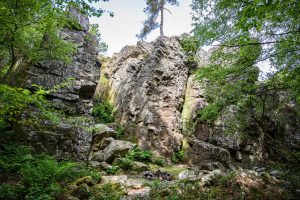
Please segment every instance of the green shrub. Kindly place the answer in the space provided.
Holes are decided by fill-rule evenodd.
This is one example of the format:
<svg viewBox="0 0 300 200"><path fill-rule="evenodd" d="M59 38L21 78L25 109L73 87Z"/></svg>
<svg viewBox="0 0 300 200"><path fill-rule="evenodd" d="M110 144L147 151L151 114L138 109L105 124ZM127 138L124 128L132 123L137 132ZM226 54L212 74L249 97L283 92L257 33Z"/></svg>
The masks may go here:
<svg viewBox="0 0 300 200"><path fill-rule="evenodd" d="M181 161L183 161L184 157L185 157L185 153L184 150L180 149L182 150L180 150L177 152L175 152L171 159L173 161L171 162L177 163Z"/></svg>
<svg viewBox="0 0 300 200"><path fill-rule="evenodd" d="M32 92L26 89L20 88L11 87L7 85L0 84L0 130L3 130L11 125L11 123L15 123L33 125L38 125L41 119L49 120L54 123L59 123L60 119L61 112L53 108L45 98L47 94L54 92L58 89L65 87L70 84L68 82L55 86L50 90L45 90L42 86L31 85L36 88L35 92ZM26 111L26 117L20 118L20 115Z"/></svg>
<svg viewBox="0 0 300 200"><path fill-rule="evenodd" d="M151 151L147 150L144 150L138 147L136 147L131 150L130 150L126 156L132 160L136 161L149 162L150 162L153 155Z"/></svg>
<svg viewBox="0 0 300 200"><path fill-rule="evenodd" d="M154 158L153 163L159 166L164 166L165 165L165 161L162 159L155 159Z"/></svg>
<svg viewBox="0 0 300 200"><path fill-rule="evenodd" d="M115 175L120 169L120 167L116 165L113 165L111 168L106 170L107 173L110 174Z"/></svg>
<svg viewBox="0 0 300 200"><path fill-rule="evenodd" d="M124 157L120 157L119 159L119 163L118 163L121 169L122 168L124 170L131 170L133 166L133 162L134 162L133 160L126 156Z"/></svg>
<svg viewBox="0 0 300 200"><path fill-rule="evenodd" d="M14 145L1 145L0 148L0 174L3 174L8 175L12 173L19 172L24 165L34 159L31 154L31 150L32 149L27 146L20 146L18 147Z"/></svg>
<svg viewBox="0 0 300 200"><path fill-rule="evenodd" d="M114 109L112 105L107 101L104 101L104 102L96 104L93 109L92 111L92 115L98 119L99 119L100 122L106 123L110 123L114 122Z"/></svg>
<svg viewBox="0 0 300 200"><path fill-rule="evenodd" d="M198 111L197 116L200 121L212 124L219 116L223 106L217 103L212 103L210 104L209 104L205 107L202 109Z"/></svg>
<svg viewBox="0 0 300 200"><path fill-rule="evenodd" d="M196 54L199 48L200 44L199 40L196 37L192 36L185 36L181 39L180 43L181 47L183 50L188 56L188 61L194 61L195 54Z"/></svg>
<svg viewBox="0 0 300 200"><path fill-rule="evenodd" d="M187 200L202 199L201 197L200 199L201 192L198 187L196 182L190 183L176 182L170 183L158 180L155 180L147 184L151 187L150 198L148 199L162 200L166 200L164 199L171 200ZM211 199L209 198L202 198L205 199Z"/></svg>
<svg viewBox="0 0 300 200"><path fill-rule="evenodd" d="M123 138L125 132L125 128L123 126L119 125L118 125L116 129L116 137L120 139Z"/></svg>
<svg viewBox="0 0 300 200"><path fill-rule="evenodd" d="M93 195L88 199L95 200L118 200L122 198L125 194L125 192L121 185L119 184L106 184L99 188L98 188L94 191L92 191Z"/></svg>
<svg viewBox="0 0 300 200"><path fill-rule="evenodd" d="M19 147L12 145L1 145L0 158L0 176L9 180L13 177L16 177L17 183L13 185L4 184L0 185L0 190L4 192L5 190L5 198L0 198L1 199L14 199L16 196L19 199L27 199L31 200L42 199L55 199L58 195L64 191L64 186L76 180L81 177L89 175L96 179L100 177L99 173L88 169L75 162L58 162L53 158L49 156L43 155L34 156L32 155L29 147Z"/></svg>
<svg viewBox="0 0 300 200"><path fill-rule="evenodd" d="M24 190L24 186L23 186L19 184L11 185L13 184L3 184L1 185L0 186L0 199L7 200L17 200L22 199L22 191Z"/></svg>

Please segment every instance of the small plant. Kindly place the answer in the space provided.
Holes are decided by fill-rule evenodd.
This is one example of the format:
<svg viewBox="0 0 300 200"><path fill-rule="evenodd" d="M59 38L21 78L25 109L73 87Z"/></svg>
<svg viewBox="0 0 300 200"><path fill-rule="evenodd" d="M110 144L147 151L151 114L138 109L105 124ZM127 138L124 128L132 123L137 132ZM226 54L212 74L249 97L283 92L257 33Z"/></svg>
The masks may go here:
<svg viewBox="0 0 300 200"><path fill-rule="evenodd" d="M119 184L115 184L109 183L111 184L106 184L104 185L100 188L98 188L94 191L92 191L93 194L91 198L88 199L95 200L118 200L122 198L125 194L125 192L121 185Z"/></svg>
<svg viewBox="0 0 300 200"><path fill-rule="evenodd" d="M98 119L100 120L100 122L106 123L110 123L114 122L114 109L112 105L107 101L104 101L104 102L96 104L92 111L92 115Z"/></svg>
<svg viewBox="0 0 300 200"><path fill-rule="evenodd" d="M123 157L120 157L119 160L119 164L120 168L124 169L125 170L131 170L133 166L133 162L135 162L127 156Z"/></svg>
<svg viewBox="0 0 300 200"><path fill-rule="evenodd" d="M181 47L183 50L188 56L188 61L194 61L195 58L194 58L196 54L198 49L199 49L200 43L198 39L196 37L192 36L184 36L183 39L181 39L180 43Z"/></svg>
<svg viewBox="0 0 300 200"><path fill-rule="evenodd" d="M125 132L125 128L123 126L119 125L118 125L116 129L116 137L119 138L123 138Z"/></svg>
<svg viewBox="0 0 300 200"><path fill-rule="evenodd" d="M113 165L111 168L106 170L107 173L113 175L117 174L117 173L120 169L120 167L116 165Z"/></svg>
<svg viewBox="0 0 300 200"><path fill-rule="evenodd" d="M22 197L22 191L24 190L24 186L23 186L19 184L11 185L13 184L3 184L1 185L0 186L0 199L15 200L21 199Z"/></svg>
<svg viewBox="0 0 300 200"><path fill-rule="evenodd" d="M96 181L102 175L98 172L93 171L82 166L78 163L72 162L59 162L50 156L42 155L32 155L29 147L24 146L6 145L0 145L0 176L5 180L9 180L13 177L18 182L11 184L0 184L0 199L26 199L30 200L41 199L54 199L64 191L64 187L65 185L85 176L92 176Z"/></svg>
<svg viewBox="0 0 300 200"><path fill-rule="evenodd" d="M177 162L183 161L185 154L184 150L180 149L182 150L180 150L177 152L175 152L171 159L173 163L179 163Z"/></svg>
<svg viewBox="0 0 300 200"><path fill-rule="evenodd" d="M152 162L155 164L159 166L164 166L165 165L165 161L164 160L159 158L160 159L156 159Z"/></svg>
<svg viewBox="0 0 300 200"><path fill-rule="evenodd" d="M135 161L150 162L153 155L151 151L147 150L144 150L138 147L136 147L128 152L127 157Z"/></svg>

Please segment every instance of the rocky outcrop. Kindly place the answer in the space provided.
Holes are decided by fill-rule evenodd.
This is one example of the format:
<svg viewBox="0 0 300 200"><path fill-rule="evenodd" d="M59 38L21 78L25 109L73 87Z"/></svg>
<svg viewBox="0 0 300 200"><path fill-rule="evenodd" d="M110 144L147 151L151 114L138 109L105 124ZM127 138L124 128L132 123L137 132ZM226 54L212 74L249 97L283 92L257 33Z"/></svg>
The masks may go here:
<svg viewBox="0 0 300 200"><path fill-rule="evenodd" d="M167 156L171 156L173 152L179 150L182 138L181 129L181 111L183 106L186 84L188 77L189 69L185 62L185 55L181 50L178 37L173 37L169 38L161 37L150 43L142 42L138 42L137 46L128 46L122 49L120 53L114 55L107 65L99 85L100 88L109 87L109 92L106 94L98 94L99 96L107 98L113 103L117 111L116 115L118 121L126 126L127 132L134 133L139 145L143 148L153 149L158 154Z"/></svg>
<svg viewBox="0 0 300 200"><path fill-rule="evenodd" d="M93 139L92 133L89 129L95 126L94 120L89 114L93 104L93 98L100 76L100 70L101 64L98 60L98 41L94 36L87 32L89 27L88 17L81 14L74 9L70 9L70 16L77 24L75 29L64 29L59 32L61 38L67 42L72 43L75 48L71 63L67 64L61 62L44 60L32 66L28 66L25 81L25 87L35 90L36 85L52 91L46 97L52 105L65 114L65 116L59 118L60 122L56 123L45 120L41 120L39 124L25 125L16 125L21 141L32 146L38 153L42 152L47 153L61 159L72 159L84 161L88 159L88 157ZM39 112L36 108L31 108L30 113ZM25 112L22 117L27 117ZM78 117L80 114L85 116Z"/></svg>
<svg viewBox="0 0 300 200"><path fill-rule="evenodd" d="M82 14L76 9L72 7L70 7L69 10L69 16L73 23L75 23L76 27L78 30L87 31L89 30L89 25L90 25L88 16Z"/></svg>
<svg viewBox="0 0 300 200"><path fill-rule="evenodd" d="M109 162L111 163L115 158L125 156L128 152L130 150L135 146L133 143L125 141L117 140L116 140L112 138L107 138L102 141L102 145L101 145L103 149L100 149L90 155L91 156L91 160L101 162Z"/></svg>
<svg viewBox="0 0 300 200"><path fill-rule="evenodd" d="M68 86L61 88L56 92L50 94L48 98L59 107L58 108L70 114L77 114L88 113L92 105L92 98L95 92L100 76L100 71L101 63L97 60L98 52L98 41L93 35L87 32L89 25L88 18L72 9L71 12L72 18L78 22L80 29L78 30L64 29L60 31L60 37L67 42L71 43L75 46L76 50L72 58L72 62L68 65L62 62L50 61L45 60L29 68L26 84L26 87L34 89L32 86L33 84L41 86L47 89L52 89L56 86L59 86L67 82L69 82Z"/></svg>
<svg viewBox="0 0 300 200"><path fill-rule="evenodd" d="M17 130L21 133L17 140L30 144L36 152L43 152L61 159L66 159L87 160L87 156L90 150L90 144L92 140L91 135L87 130L82 127L75 126L72 124L66 122L62 122L56 125L51 125L51 123L40 124L39 126L29 126L31 127L22 126L21 130Z"/></svg>

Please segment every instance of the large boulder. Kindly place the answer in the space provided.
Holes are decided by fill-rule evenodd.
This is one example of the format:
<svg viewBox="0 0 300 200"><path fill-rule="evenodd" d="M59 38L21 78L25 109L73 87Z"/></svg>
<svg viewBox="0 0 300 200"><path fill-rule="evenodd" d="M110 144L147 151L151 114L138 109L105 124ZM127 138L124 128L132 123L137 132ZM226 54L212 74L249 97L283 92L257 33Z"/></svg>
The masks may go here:
<svg viewBox="0 0 300 200"><path fill-rule="evenodd" d="M136 46L127 46L122 49L120 53L114 55L108 63L101 77L99 88L103 88L109 87L109 91L105 95L101 89L98 96L109 98L114 105L117 111L116 116L119 122L126 125L127 132L134 133L139 145L147 149L153 149L156 153L170 157L174 151L179 150L182 141L181 126L181 112L183 105L186 85L189 69L185 62L186 56L181 50L179 41L179 37L161 37L150 43L142 42L138 42Z"/></svg>
<svg viewBox="0 0 300 200"><path fill-rule="evenodd" d="M190 158L194 164L200 164L208 160L214 161L218 161L223 162L227 167L231 159L229 151L225 149L206 142L205 142L195 139L192 143L192 152L190 152Z"/></svg>
<svg viewBox="0 0 300 200"><path fill-rule="evenodd" d="M111 163L114 159L120 156L123 156L128 153L128 151L134 148L135 144L126 141L116 140L112 138L107 138L103 141L107 141L108 145L102 150L96 152L92 155L91 156L91 160L97 161L100 162L107 162Z"/></svg>
<svg viewBox="0 0 300 200"><path fill-rule="evenodd" d="M42 152L54 156L59 159L73 159L81 161L87 161L92 141L91 133L87 129L87 127L91 126L91 123L76 123L78 124L71 123L65 120L57 124L48 121L44 121L40 124L35 126L31 126L19 125L15 128L19 134L17 138L19 143L20 142L31 145L34 151L40 153Z"/></svg>

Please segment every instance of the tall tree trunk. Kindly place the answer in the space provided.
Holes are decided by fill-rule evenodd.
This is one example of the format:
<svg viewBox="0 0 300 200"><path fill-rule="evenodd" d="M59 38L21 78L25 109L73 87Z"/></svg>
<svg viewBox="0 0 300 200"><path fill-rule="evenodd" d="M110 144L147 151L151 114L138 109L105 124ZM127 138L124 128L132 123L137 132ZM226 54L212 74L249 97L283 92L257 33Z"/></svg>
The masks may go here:
<svg viewBox="0 0 300 200"><path fill-rule="evenodd" d="M161 15L160 30L160 36L164 36L163 28L164 24L164 10L165 0L161 0L161 9L160 7Z"/></svg>

